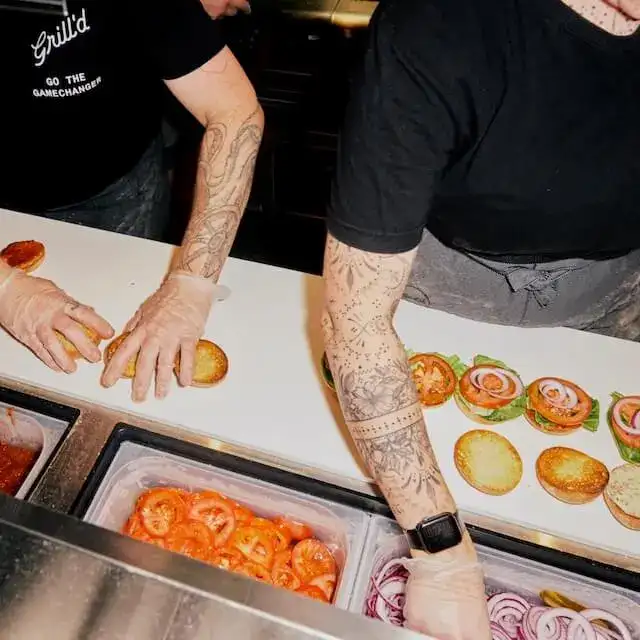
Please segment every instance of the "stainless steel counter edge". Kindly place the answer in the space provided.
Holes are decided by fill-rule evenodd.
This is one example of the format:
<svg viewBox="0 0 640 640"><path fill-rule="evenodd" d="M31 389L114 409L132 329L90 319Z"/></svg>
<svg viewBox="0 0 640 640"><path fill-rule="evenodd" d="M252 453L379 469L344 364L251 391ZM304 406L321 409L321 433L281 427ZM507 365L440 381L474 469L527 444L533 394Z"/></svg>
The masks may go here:
<svg viewBox="0 0 640 640"><path fill-rule="evenodd" d="M160 423L131 414L102 407L57 393L35 387L27 383L0 376L0 385L16 391L81 410L80 416L48 465L30 496L29 501L62 512L69 512L116 424L123 422L214 450L229 453L239 457L369 495L378 494L375 485L328 472L323 469L308 466L251 449L226 442L175 426ZM608 565L640 573L640 558L622 555L496 519L463 511L462 516L467 523L507 536L585 558Z"/></svg>
<svg viewBox="0 0 640 640"><path fill-rule="evenodd" d="M183 635L186 629L176 637L209 638L238 637L228 626L231 618L233 628L241 628L244 638L291 638L302 639L315 638L357 640L365 637L374 640L390 638L410 640L425 636L387 625L332 607L329 614L324 605L238 575L184 557L31 504L0 495L0 539L27 540L26 549L6 548L2 563L9 572L15 572L17 562L28 575L35 566L47 567L44 577L39 575L39 591L26 590L24 585L5 584L3 588L3 624L28 624L21 617L27 615L36 619L38 638L48 636L47 626L56 622L50 612L22 606L29 591L41 596L44 590L52 591L59 604L67 608L69 617L74 615L84 597L64 584L70 570L78 569L83 576L91 575L95 568L105 564L119 568L156 588L152 590L156 604L174 604L174 610L162 612L173 619L185 594L190 595L190 608L205 614L207 609L215 609L215 615L202 616L198 629L189 624L191 634ZM143 614L133 602L133 620ZM75 633L67 632L55 638L77 637ZM84 583L75 586L80 590L88 588ZM101 600L109 595L102 593Z"/></svg>

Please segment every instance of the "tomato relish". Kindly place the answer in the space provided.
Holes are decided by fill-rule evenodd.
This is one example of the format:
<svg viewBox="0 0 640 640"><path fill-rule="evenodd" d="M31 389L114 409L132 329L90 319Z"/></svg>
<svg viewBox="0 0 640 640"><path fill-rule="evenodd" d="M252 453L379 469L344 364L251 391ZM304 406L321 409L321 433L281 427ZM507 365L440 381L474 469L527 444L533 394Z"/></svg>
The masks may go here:
<svg viewBox="0 0 640 640"><path fill-rule="evenodd" d="M0 442L0 492L6 493L10 495L15 495L33 466L40 452L21 447L19 447Z"/></svg>
<svg viewBox="0 0 640 640"><path fill-rule="evenodd" d="M134 510L123 529L124 534L227 570L328 603L332 601L337 581L337 565L331 550L314 536L313 530L306 524L280 517L272 520L258 516L246 507L215 491L189 492L175 487L157 487L148 490L139 496Z"/></svg>

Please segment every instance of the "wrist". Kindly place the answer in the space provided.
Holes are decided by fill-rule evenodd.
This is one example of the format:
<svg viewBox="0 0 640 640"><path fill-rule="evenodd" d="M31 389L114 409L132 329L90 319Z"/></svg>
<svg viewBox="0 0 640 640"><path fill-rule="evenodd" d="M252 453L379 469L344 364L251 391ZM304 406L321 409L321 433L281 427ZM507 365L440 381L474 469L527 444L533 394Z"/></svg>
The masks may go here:
<svg viewBox="0 0 640 640"><path fill-rule="evenodd" d="M435 565L448 564L465 564L477 562L477 555L475 547L468 532L465 527L462 540L458 545L449 549L433 554L420 549L411 549L410 551L412 558L427 561Z"/></svg>
<svg viewBox="0 0 640 640"><path fill-rule="evenodd" d="M213 300L221 301L226 299L230 294L229 288L223 285L219 285L213 280L190 272L178 270L172 270L166 277L166 281L170 281L196 288L200 292L205 295L211 295Z"/></svg>

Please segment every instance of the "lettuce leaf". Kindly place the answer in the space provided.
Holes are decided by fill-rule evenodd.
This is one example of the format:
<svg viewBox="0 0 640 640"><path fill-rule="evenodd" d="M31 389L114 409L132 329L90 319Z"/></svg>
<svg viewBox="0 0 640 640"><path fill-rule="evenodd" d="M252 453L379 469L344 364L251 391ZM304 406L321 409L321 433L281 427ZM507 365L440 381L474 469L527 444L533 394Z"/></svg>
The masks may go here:
<svg viewBox="0 0 640 640"><path fill-rule="evenodd" d="M451 367L455 374L458 379L463 375L467 369L467 367L460 357L456 355L446 356L438 353L437 355L447 362Z"/></svg>
<svg viewBox="0 0 640 640"><path fill-rule="evenodd" d="M598 428L600 419L600 405L598 399L592 399L592 409L587 419L583 422L582 427L592 432L596 432Z"/></svg>
<svg viewBox="0 0 640 640"><path fill-rule="evenodd" d="M509 368L504 362L482 355L476 355L473 362L474 366L480 366L491 365L516 373L513 369Z"/></svg>
<svg viewBox="0 0 640 640"><path fill-rule="evenodd" d="M625 396L617 392L611 393L612 404L608 412L607 419L611 433L617 446L620 455L623 460L630 463L640 464L640 448L629 447L619 440L615 431L613 428L611 414L614 404L619 400Z"/></svg>

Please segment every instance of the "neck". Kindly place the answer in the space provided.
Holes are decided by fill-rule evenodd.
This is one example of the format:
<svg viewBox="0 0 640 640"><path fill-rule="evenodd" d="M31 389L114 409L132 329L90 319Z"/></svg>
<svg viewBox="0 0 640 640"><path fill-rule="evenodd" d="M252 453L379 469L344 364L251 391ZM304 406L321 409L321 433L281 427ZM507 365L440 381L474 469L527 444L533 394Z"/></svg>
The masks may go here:
<svg viewBox="0 0 640 640"><path fill-rule="evenodd" d="M614 35L621 36L625 36L633 34L640 24L640 21L631 19L619 10L602 0L562 0L565 4L581 16L600 28Z"/></svg>

